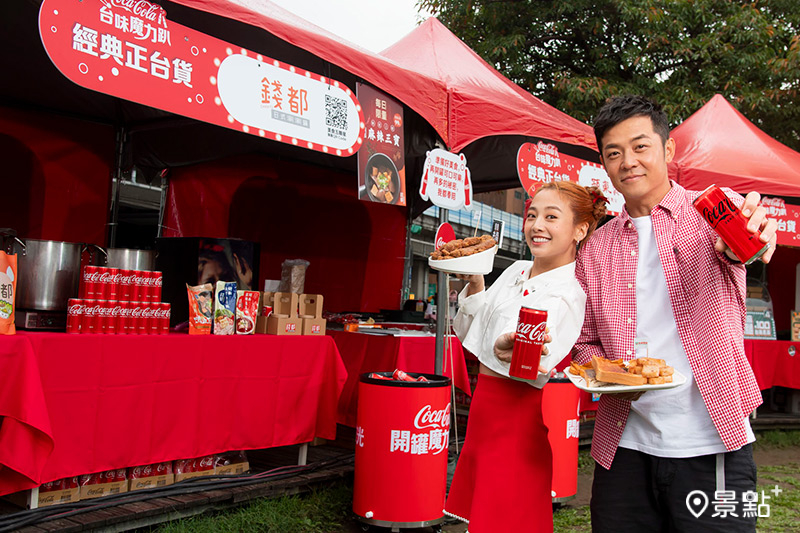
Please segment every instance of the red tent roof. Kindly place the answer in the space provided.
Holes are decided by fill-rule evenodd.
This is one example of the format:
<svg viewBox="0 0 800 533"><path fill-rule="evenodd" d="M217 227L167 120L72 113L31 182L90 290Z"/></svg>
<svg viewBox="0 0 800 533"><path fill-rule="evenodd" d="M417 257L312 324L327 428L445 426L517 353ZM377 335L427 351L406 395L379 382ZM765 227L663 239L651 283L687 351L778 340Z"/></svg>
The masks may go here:
<svg viewBox="0 0 800 533"><path fill-rule="evenodd" d="M299 17L267 0L172 0L178 4L261 28L289 43L305 50L362 78L366 81L393 96L418 113L446 140L447 136L447 98L444 84L419 72L413 65L404 68L387 58L359 47Z"/></svg>
<svg viewBox="0 0 800 533"><path fill-rule="evenodd" d="M669 167L670 176L688 189L701 190L712 184L729 187L743 194L754 190L763 194L800 197L800 154L777 141L758 128L739 112L722 96L717 94L700 109L673 130L671 136L676 140L676 155Z"/></svg>
<svg viewBox="0 0 800 533"><path fill-rule="evenodd" d="M475 140L493 135L517 135L534 136L597 149L592 128L543 102L509 80L486 62L435 18L431 17L399 41L380 53L395 62L443 82L446 86L450 104L448 135L443 137L452 151L459 151Z"/></svg>

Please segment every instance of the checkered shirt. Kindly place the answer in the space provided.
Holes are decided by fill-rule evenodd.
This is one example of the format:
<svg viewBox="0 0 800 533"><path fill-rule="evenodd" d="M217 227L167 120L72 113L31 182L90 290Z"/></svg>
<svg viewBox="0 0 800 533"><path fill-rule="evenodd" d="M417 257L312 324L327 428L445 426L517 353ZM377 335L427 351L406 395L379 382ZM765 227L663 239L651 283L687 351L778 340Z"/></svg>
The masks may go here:
<svg viewBox="0 0 800 533"><path fill-rule="evenodd" d="M745 312L745 268L713 250L717 235L691 205L700 192L686 190L672 181L672 188L652 211L651 217L660 260L663 267L671 304L674 319L695 379L714 424L728 450L734 450L746 444L747 436L742 422L762 401L753 372L744 354L743 335ZM629 360L635 358L634 337L636 330L636 277L638 254L637 232L626 209L622 213L596 231L578 254L576 276L587 295L585 323L573 351L573 359L581 363L589 362L592 356ZM610 468L630 411L630 402L617 399L612 395L601 395L592 442L592 456L605 468ZM739 207L744 200L738 194L725 190Z"/></svg>

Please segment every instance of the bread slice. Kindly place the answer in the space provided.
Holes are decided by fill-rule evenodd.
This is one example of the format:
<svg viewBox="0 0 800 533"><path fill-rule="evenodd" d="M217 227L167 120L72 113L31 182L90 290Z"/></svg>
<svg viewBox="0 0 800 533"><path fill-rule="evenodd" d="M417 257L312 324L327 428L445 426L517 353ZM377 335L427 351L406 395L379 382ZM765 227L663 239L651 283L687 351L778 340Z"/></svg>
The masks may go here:
<svg viewBox="0 0 800 533"><path fill-rule="evenodd" d="M628 373L624 368L619 365L613 363L604 358L592 357L592 366L595 372L595 378L599 381L623 385L639 386L647 383L647 379L640 375Z"/></svg>

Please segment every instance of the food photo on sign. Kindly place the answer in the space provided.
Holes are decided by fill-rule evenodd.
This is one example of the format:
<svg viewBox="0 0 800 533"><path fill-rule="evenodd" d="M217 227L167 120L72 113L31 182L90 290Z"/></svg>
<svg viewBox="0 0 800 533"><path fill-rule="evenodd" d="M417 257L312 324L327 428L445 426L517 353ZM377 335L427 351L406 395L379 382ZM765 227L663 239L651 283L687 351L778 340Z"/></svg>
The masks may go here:
<svg viewBox="0 0 800 533"><path fill-rule="evenodd" d="M365 123L364 141L358 153L358 196L360 200L406 206L404 136L404 121L402 104L380 91L366 84L357 83L357 95L362 107Z"/></svg>

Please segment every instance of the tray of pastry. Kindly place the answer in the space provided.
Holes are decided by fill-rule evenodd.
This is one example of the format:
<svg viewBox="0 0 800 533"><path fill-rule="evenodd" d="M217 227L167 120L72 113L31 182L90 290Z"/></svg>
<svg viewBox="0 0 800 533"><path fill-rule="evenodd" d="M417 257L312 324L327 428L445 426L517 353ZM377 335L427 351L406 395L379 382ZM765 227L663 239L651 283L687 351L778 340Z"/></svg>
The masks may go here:
<svg viewBox="0 0 800 533"><path fill-rule="evenodd" d="M433 269L452 274L479 275L484 275L492 272L495 256L498 248L494 239L489 235L484 235L480 237L472 237L450 241L433 252L428 260L429 266Z"/></svg>
<svg viewBox="0 0 800 533"><path fill-rule="evenodd" d="M593 357L591 362L581 366L573 361L565 373L572 383L580 389L592 393L619 393L671 389L685 384L687 380L686 376L675 370L662 359L645 357L630 361L626 363L621 360L610 360L603 358Z"/></svg>

